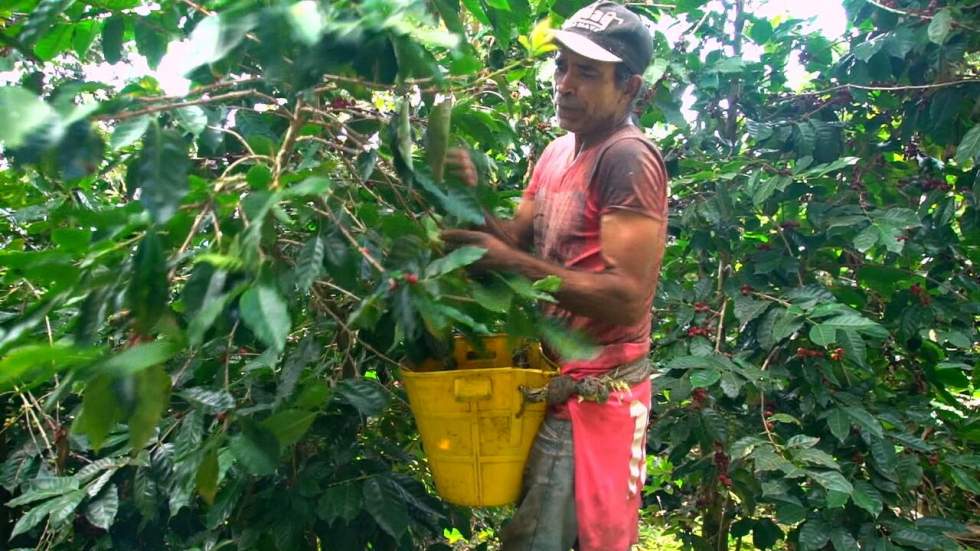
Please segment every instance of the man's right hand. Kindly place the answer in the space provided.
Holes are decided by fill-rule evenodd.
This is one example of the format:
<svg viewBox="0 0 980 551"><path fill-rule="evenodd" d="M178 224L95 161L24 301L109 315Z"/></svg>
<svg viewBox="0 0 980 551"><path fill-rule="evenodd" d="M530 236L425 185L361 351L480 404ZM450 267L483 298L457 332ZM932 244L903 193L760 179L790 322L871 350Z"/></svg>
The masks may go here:
<svg viewBox="0 0 980 551"><path fill-rule="evenodd" d="M472 160L468 151L463 148L454 148L447 151L446 155L445 166L451 174L468 186L475 187L478 182L478 173L475 165Z"/></svg>

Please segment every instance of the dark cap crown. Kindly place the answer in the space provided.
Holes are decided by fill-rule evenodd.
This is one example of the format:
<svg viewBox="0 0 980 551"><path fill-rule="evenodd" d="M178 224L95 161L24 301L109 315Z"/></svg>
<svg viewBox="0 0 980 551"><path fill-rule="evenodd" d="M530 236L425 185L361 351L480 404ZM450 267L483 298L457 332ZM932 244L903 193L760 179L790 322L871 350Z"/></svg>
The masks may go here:
<svg viewBox="0 0 980 551"><path fill-rule="evenodd" d="M621 5L608 1L598 1L578 11L563 25L562 29L585 37L621 59L632 72L642 74L651 60L652 54L652 37L639 16Z"/></svg>

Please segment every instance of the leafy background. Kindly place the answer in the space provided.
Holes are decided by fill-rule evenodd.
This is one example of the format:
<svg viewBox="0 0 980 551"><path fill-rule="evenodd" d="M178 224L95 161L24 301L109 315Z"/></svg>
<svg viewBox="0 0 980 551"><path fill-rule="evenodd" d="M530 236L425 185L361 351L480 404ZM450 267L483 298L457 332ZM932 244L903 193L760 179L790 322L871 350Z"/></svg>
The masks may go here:
<svg viewBox="0 0 980 551"><path fill-rule="evenodd" d="M545 26L570 16L583 2L507 0L280 2L89 0L20 0L0 6L0 69L17 71L19 82L0 89L2 276L7 288L0 300L0 405L3 409L0 536L12 548L490 549L506 511L464 510L436 498L397 374L400 360L443 355L452 332L476 335L499 331L543 338L570 354L588 353L588 343L538 319L533 306L555 290L556 282L464 272L483 252L467 248L445 256L438 230L480 223L483 208L502 215L512 212L535 156L554 135ZM793 19L755 17L751 1L679 0L632 7L656 21L671 17L686 30L674 44L661 32L637 116L662 147L672 177L670 235L656 307L657 401L651 430L643 531L648 548L955 549L979 545L977 344L980 120L980 6L970 0L846 0L848 32L834 42ZM83 78L85 63L123 66L138 54L151 66L186 70L193 85L187 93L168 93L149 75L119 89ZM472 147L482 179L474 191L431 170L449 144ZM791 91L784 74L794 56L813 77L803 91Z"/></svg>

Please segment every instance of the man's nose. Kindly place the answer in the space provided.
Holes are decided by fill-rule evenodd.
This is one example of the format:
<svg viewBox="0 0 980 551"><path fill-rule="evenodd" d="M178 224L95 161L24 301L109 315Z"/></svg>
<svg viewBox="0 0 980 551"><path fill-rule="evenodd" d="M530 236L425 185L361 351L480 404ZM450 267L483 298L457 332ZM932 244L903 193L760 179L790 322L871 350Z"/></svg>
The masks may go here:
<svg viewBox="0 0 980 551"><path fill-rule="evenodd" d="M567 95L573 91L573 81L569 77L568 72L555 75L555 89L557 95Z"/></svg>

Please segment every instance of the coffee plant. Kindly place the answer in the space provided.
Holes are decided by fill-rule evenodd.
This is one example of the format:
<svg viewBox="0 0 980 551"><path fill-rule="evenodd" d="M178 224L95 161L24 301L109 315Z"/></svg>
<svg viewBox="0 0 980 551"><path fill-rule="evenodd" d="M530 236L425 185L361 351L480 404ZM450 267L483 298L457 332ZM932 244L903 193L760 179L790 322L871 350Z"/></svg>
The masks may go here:
<svg viewBox="0 0 980 551"><path fill-rule="evenodd" d="M562 282L467 270L485 252L472 246L448 251L438 237L443 228L476 226L513 212L536 156L554 136L549 31L585 3L567 0L268 0L7 0L0 8L0 75L14 75L0 90L0 306L0 501L0 537L4 547L50 549L489 549L508 512L455 508L436 497L399 378L402 363L447 355L451 336L504 333L541 339L568 356L589 354L588 341L540 317L534 304L550 300ZM849 30L833 41L796 19L756 17L752 0L680 0L629 5L656 23L654 56L635 115L663 150L671 174L670 235L657 297L653 359L658 367L643 521L658 526L691 549L952 550L980 545L980 404L977 325L980 314L980 6L972 0L845 0ZM468 148L480 172L479 185L470 189L441 169L450 147ZM92 66L109 73L145 64L150 70L117 86L90 77ZM788 84L786 70L795 61L811 76L801 91ZM182 91L152 75L180 75L188 78Z"/></svg>

